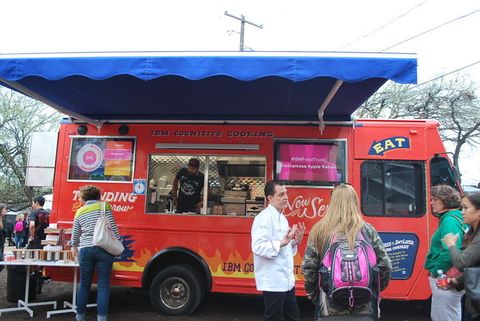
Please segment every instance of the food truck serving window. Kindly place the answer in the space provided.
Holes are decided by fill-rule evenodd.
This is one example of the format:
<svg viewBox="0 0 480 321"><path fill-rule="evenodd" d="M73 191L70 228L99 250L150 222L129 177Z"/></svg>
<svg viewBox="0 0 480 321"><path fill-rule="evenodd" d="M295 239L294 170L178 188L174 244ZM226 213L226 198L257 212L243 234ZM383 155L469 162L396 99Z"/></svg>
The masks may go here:
<svg viewBox="0 0 480 321"><path fill-rule="evenodd" d="M345 141L299 142L277 142L275 145L275 179L282 181L289 185L329 185L345 181L345 175L346 171L345 164L346 154Z"/></svg>
<svg viewBox="0 0 480 321"><path fill-rule="evenodd" d="M175 155L169 154L150 154L146 211L150 214L170 213L194 215L198 214L209 215L222 215L234 217L256 216L264 207L263 191L265 184L265 173L266 157L256 155L205 155L181 154ZM198 160L199 166L198 171L192 171L189 165L192 159Z"/></svg>
<svg viewBox="0 0 480 321"><path fill-rule="evenodd" d="M130 182L133 176L133 165L135 146L135 138L131 137L83 137L73 136L70 157L68 180L89 181Z"/></svg>

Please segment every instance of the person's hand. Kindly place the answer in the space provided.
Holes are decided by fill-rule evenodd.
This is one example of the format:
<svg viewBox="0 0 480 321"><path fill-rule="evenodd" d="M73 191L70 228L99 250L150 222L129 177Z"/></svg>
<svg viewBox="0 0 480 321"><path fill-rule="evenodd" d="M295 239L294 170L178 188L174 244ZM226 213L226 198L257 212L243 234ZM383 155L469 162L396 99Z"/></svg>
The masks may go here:
<svg viewBox="0 0 480 321"><path fill-rule="evenodd" d="M459 234L455 234L455 235L451 233L447 233L442 239L443 242L447 247L448 248L452 246L455 246L458 240L459 236Z"/></svg>
<svg viewBox="0 0 480 321"><path fill-rule="evenodd" d="M448 283L450 288L457 288L459 284L458 283L457 279L455 278L447 278L447 283Z"/></svg>
<svg viewBox="0 0 480 321"><path fill-rule="evenodd" d="M74 246L72 247L71 248L71 252L74 259L75 260L77 260L78 252L78 248Z"/></svg>
<svg viewBox="0 0 480 321"><path fill-rule="evenodd" d="M300 244L303 238L305 231L305 224L302 222L300 222L296 224L297 228L295 232L295 234L294 238L296 242L296 244Z"/></svg>
<svg viewBox="0 0 480 321"><path fill-rule="evenodd" d="M436 280L436 285L438 289L443 290L448 290L453 288L454 286L454 285L451 278L447 278L444 282L445 283L439 282L440 281Z"/></svg>
<svg viewBox="0 0 480 321"><path fill-rule="evenodd" d="M296 225L292 225L294 226L290 229L289 227L289 229L282 240L280 244L281 247L285 246L294 238L297 227Z"/></svg>

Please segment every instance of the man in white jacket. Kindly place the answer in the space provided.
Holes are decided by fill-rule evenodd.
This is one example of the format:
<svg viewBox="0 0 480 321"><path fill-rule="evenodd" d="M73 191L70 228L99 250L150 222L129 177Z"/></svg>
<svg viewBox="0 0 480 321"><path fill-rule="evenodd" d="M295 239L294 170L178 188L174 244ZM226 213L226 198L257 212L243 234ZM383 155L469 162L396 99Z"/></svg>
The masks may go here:
<svg viewBox="0 0 480 321"><path fill-rule="evenodd" d="M305 230L305 225L301 221L290 228L287 220L282 213L287 204L288 197L285 187L279 182L271 180L265 186L265 196L269 203L268 207L256 216L251 230L252 244L252 251L254 255L254 269L257 290L262 291L265 307L264 320L281 321L283 316L288 320L296 321L300 320L300 314L295 295L294 256L297 252L297 246L302 240Z"/></svg>

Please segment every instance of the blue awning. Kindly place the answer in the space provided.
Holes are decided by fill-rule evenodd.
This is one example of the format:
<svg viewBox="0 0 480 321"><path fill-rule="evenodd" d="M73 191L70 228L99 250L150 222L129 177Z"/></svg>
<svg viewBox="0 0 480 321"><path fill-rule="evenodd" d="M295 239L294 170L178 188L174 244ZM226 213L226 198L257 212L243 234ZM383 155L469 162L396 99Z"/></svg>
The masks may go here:
<svg viewBox="0 0 480 321"><path fill-rule="evenodd" d="M416 83L416 59L414 55L299 52L292 53L274 52L208 52L149 53L127 53L0 55L0 84L44 102L60 111L76 118L94 123L109 121L211 120L257 120L318 121L318 110L323 111L324 120L348 120L353 112L389 79L399 83Z"/></svg>

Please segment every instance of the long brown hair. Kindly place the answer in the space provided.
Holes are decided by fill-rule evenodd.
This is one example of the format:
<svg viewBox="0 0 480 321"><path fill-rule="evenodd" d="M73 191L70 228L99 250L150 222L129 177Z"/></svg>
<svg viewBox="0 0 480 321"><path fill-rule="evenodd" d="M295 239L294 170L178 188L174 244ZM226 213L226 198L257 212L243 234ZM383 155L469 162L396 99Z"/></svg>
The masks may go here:
<svg viewBox="0 0 480 321"><path fill-rule="evenodd" d="M3 225L3 215L2 213L4 208L6 208L6 205L2 203L0 203L0 228L1 228L5 227Z"/></svg>
<svg viewBox="0 0 480 321"><path fill-rule="evenodd" d="M479 227L478 223L477 226L472 226L472 227L465 235L462 243L462 247L464 248L468 246L473 240L473 239L478 232L479 228ZM474 193L469 193L464 196L464 198L468 199L475 209L478 210L480 209L480 192L476 192Z"/></svg>
<svg viewBox="0 0 480 321"><path fill-rule="evenodd" d="M324 217L313 226L309 235L309 241L313 242L317 247L318 253L322 253L324 247L327 241L329 241L334 234L341 233L345 235L351 248L353 247L357 233L363 227L365 223L360 213L358 197L356 192L352 186L345 184L341 184L333 189L329 206Z"/></svg>

